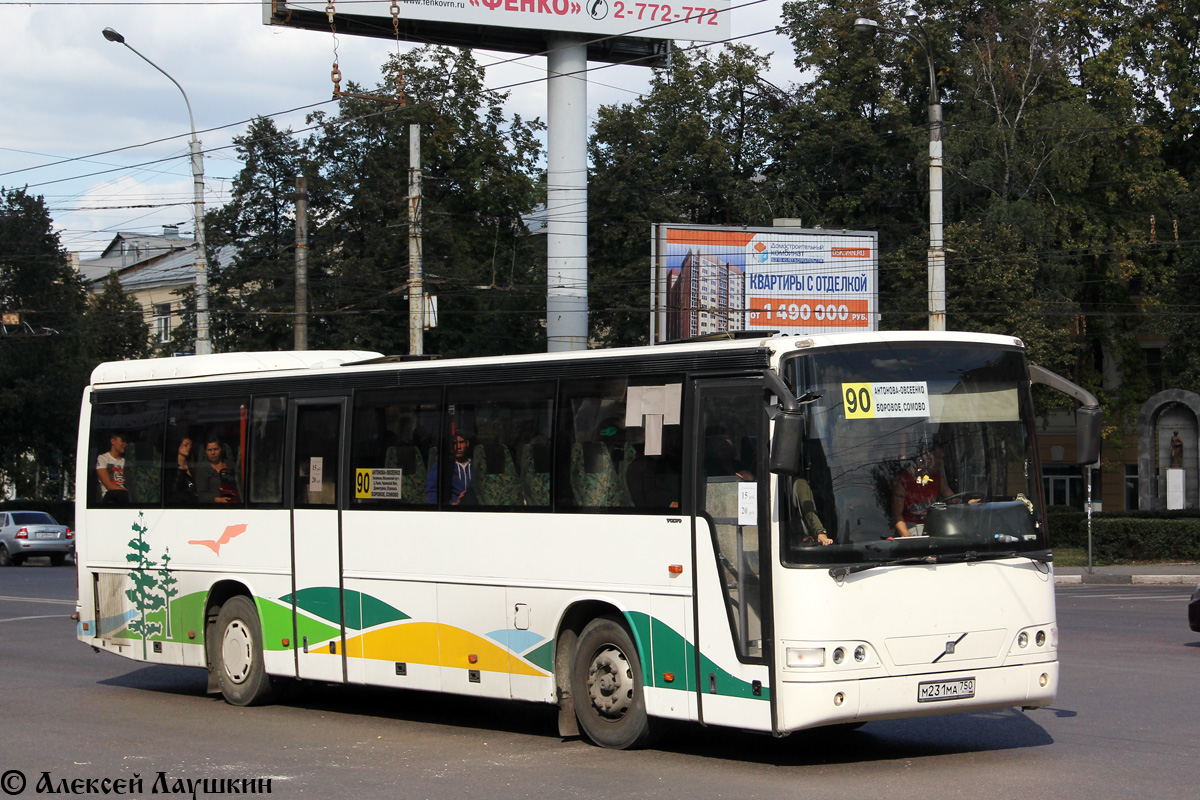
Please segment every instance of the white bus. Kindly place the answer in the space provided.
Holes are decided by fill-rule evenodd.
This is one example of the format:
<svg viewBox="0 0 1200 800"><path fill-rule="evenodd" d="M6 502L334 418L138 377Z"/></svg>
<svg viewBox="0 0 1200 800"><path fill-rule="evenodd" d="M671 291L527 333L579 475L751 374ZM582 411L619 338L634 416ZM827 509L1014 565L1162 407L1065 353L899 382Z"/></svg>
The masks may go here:
<svg viewBox="0 0 1200 800"><path fill-rule="evenodd" d="M897 332L759 338L601 351L461 360L411 360L358 352L228 354L103 364L95 370L82 403L77 482L80 641L137 661L207 668L210 689L237 706L268 702L288 680L341 682L557 704L560 732L617 749L647 744L666 718L784 735L802 728L1053 702L1058 679L1054 584L1040 493L1030 382L1054 383L1081 399L1079 461L1097 458L1099 413L1094 397L1025 362L1021 340L992 335Z"/></svg>

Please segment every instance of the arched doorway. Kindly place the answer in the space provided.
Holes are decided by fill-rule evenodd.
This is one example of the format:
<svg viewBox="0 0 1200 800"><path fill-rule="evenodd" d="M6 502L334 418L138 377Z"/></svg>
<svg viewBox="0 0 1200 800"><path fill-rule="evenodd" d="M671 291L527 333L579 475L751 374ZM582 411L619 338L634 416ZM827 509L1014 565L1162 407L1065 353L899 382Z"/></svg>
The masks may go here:
<svg viewBox="0 0 1200 800"><path fill-rule="evenodd" d="M1165 390L1149 398L1143 406L1138 419L1138 484L1139 508L1143 510L1167 509L1168 469L1172 468L1172 439L1177 436L1181 445L1180 464L1184 471L1183 492L1183 508L1200 508L1200 399L1200 395L1182 390Z"/></svg>

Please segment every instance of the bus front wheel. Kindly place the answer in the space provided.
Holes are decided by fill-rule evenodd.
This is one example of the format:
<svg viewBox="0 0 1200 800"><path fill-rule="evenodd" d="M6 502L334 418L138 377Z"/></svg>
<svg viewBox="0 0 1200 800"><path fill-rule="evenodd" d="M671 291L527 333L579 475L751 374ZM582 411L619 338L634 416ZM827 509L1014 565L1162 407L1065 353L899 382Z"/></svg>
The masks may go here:
<svg viewBox="0 0 1200 800"><path fill-rule="evenodd" d="M613 749L629 749L648 745L651 740L651 725L646 709L641 664L635 645L625 627L613 618L603 617L591 621L584 629L578 641L572 672L572 696L580 727L590 740L600 746Z"/></svg>
<svg viewBox="0 0 1200 800"><path fill-rule="evenodd" d="M227 702L236 706L247 706L268 702L276 695L271 679L264 669L261 627L254 603L244 596L234 596L223 604L218 615L215 633L217 637L214 668L221 693Z"/></svg>

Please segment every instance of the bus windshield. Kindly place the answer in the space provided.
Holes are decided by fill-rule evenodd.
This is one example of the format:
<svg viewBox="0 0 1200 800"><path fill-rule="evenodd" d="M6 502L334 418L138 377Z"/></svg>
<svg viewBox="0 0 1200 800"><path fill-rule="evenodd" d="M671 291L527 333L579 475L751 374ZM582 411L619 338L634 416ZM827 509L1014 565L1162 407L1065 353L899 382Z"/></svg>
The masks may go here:
<svg viewBox="0 0 1200 800"><path fill-rule="evenodd" d="M846 349L802 355L785 362L783 373L798 395L817 398L805 405L806 427L801 474L780 477L781 548L784 565L803 566L949 557L970 558L1044 549L1024 359L1021 351L945 346Z"/></svg>

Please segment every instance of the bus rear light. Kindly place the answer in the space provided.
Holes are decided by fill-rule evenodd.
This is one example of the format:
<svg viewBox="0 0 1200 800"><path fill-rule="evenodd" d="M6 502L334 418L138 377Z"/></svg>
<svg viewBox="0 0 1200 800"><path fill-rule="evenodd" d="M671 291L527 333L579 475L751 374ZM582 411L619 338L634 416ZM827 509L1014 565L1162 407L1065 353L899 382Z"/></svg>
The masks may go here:
<svg viewBox="0 0 1200 800"><path fill-rule="evenodd" d="M679 564L673 564L668 566L668 570L669 574L676 575L682 574L683 570L683 566Z"/></svg>
<svg viewBox="0 0 1200 800"><path fill-rule="evenodd" d="M28 539L28 531L27 527L21 527L17 532L14 538L19 539Z"/></svg>
<svg viewBox="0 0 1200 800"><path fill-rule="evenodd" d="M785 663L788 668L818 668L825 666L825 648L807 648L787 647L785 654Z"/></svg>
<svg viewBox="0 0 1200 800"><path fill-rule="evenodd" d="M663 678L665 682L670 683L674 682L675 678L675 674L671 672L663 673Z"/></svg>

